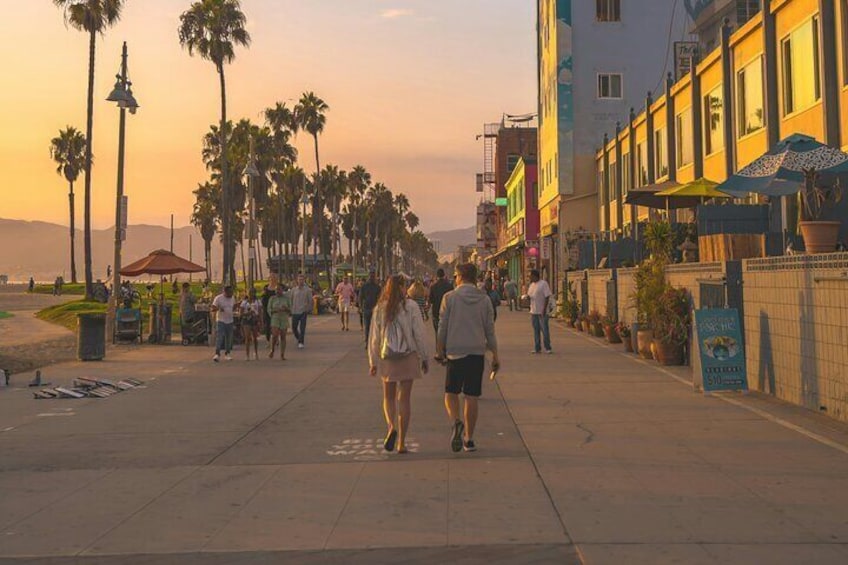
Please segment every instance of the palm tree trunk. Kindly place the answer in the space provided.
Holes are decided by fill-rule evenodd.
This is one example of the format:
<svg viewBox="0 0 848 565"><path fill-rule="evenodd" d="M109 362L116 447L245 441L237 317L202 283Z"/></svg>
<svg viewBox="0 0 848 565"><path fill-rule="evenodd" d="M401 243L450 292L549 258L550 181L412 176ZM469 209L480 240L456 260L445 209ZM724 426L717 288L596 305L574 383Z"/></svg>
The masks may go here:
<svg viewBox="0 0 848 565"><path fill-rule="evenodd" d="M223 249L223 266L222 275L224 284L234 281L234 264L231 245L230 221L231 213L229 205L228 166L227 160L226 111L226 85L223 65L218 65L221 97L221 121L219 130L221 153L221 202L222 206L221 217L224 244Z"/></svg>
<svg viewBox="0 0 848 565"><path fill-rule="evenodd" d="M212 277L211 264L211 249L212 239L204 239L204 249L206 268L206 279L211 281Z"/></svg>
<svg viewBox="0 0 848 565"><path fill-rule="evenodd" d="M320 219L323 215L323 203L320 198L320 164L318 144L318 134L313 134L316 165L316 174L315 193L313 203L313 270L317 264L317 251L319 246L321 222ZM320 206L320 215L317 210Z"/></svg>
<svg viewBox="0 0 848 565"><path fill-rule="evenodd" d="M75 259L75 200L73 188L73 183L72 180L69 184L69 195L70 223L70 258L71 280L73 284L77 284L77 277Z"/></svg>
<svg viewBox="0 0 848 565"><path fill-rule="evenodd" d="M93 121L93 107L96 41L96 33L93 29L90 33L89 50L89 66L87 108L86 143L84 195L84 260L85 294L86 300L93 300L92 254L91 231L91 184Z"/></svg>

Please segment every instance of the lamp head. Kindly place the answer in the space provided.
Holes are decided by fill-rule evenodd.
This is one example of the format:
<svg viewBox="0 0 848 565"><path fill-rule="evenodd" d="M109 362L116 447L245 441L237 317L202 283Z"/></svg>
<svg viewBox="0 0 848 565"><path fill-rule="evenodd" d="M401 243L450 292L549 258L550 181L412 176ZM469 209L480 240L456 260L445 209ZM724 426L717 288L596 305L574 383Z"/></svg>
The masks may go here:
<svg viewBox="0 0 848 565"><path fill-rule="evenodd" d="M112 102L117 102L120 104L125 103L127 99L127 93L122 82L120 75L116 75L116 79L117 79L112 91L111 91L106 100Z"/></svg>
<svg viewBox="0 0 848 565"><path fill-rule="evenodd" d="M130 110L134 114L139 105L136 99L134 98L131 87L132 82L128 82L124 100L118 102L119 107L125 108Z"/></svg>

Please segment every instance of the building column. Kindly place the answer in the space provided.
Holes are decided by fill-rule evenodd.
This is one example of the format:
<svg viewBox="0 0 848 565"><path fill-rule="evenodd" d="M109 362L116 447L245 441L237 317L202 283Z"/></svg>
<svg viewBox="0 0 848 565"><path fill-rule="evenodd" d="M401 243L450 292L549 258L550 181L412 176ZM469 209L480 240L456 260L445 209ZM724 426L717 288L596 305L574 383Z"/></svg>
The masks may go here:
<svg viewBox="0 0 848 565"><path fill-rule="evenodd" d="M724 131L724 143L726 174L728 178L733 175L736 169L735 156L735 145L733 105L733 84L734 78L730 45L731 28L729 24L729 19L725 18L721 30L722 83L722 92L723 104L722 108Z"/></svg>
<svg viewBox="0 0 848 565"><path fill-rule="evenodd" d="M650 109L653 103L653 99L651 94L649 91L646 98L646 104L647 154L648 164L647 162L648 180L648 184L652 184L656 182L655 169L654 135L654 123L652 114Z"/></svg>
<svg viewBox="0 0 848 565"><path fill-rule="evenodd" d="M621 123L617 121L616 126L615 148L616 160L615 170L616 174L616 182L613 188L616 201L617 219L617 223L616 230L621 230L622 234L624 225L623 216L622 177L622 152L620 139L621 127Z"/></svg>
<svg viewBox="0 0 848 565"><path fill-rule="evenodd" d="M609 142L608 134L604 134L603 143L603 171L602 190L600 190L600 197L603 207L603 213L601 231L607 231L611 229L610 222L610 199L611 190L610 183L610 171L609 154L607 150L607 146Z"/></svg>
<svg viewBox="0 0 848 565"><path fill-rule="evenodd" d="M778 62L778 57L775 15L771 8L771 0L763 0L762 6L763 18L764 84L765 110L768 150L774 148L780 140L781 136L779 101ZM785 198L772 198L770 208L769 228L772 233L781 233L780 245L783 250L786 246L785 235L783 231Z"/></svg>
<svg viewBox="0 0 848 565"><path fill-rule="evenodd" d="M692 100L691 101L693 146L693 171L696 179L703 177L703 167L704 161L703 157L702 99L700 78L697 71L698 56L697 52L693 57L690 75Z"/></svg>
<svg viewBox="0 0 848 565"><path fill-rule="evenodd" d="M637 152L635 136L635 123L636 116L635 109L631 106L629 116L629 145L630 149L629 170L629 175L630 183L626 188L628 191L636 186L636 164ZM640 235L639 230L637 211L637 207L631 204L629 207L631 223L631 236L634 241L634 255L633 260L635 265L641 260L641 255L638 243Z"/></svg>
<svg viewBox="0 0 848 565"><path fill-rule="evenodd" d="M668 177L670 181L677 181L676 170L677 166L676 161L676 124L675 103L671 92L674 82L671 72L668 72L666 83L666 111L667 133L667 161L669 169Z"/></svg>
<svg viewBox="0 0 848 565"><path fill-rule="evenodd" d="M841 144L839 106L840 90L839 80L836 33L837 25L834 0L819 0L820 34L819 57L821 62L822 92L822 97L824 116L825 143L833 147L839 148Z"/></svg>

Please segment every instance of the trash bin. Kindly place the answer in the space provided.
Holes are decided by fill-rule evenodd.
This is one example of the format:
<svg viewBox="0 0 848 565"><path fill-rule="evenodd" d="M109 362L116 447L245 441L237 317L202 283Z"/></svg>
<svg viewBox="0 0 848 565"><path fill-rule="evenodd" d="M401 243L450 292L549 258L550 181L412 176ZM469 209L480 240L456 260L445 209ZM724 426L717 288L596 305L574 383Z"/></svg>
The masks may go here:
<svg viewBox="0 0 848 565"><path fill-rule="evenodd" d="M106 341L106 314L78 314L78 328L77 335L78 339L77 348L77 353L78 359L84 361L101 360L105 357Z"/></svg>
<svg viewBox="0 0 848 565"><path fill-rule="evenodd" d="M159 305L156 301L149 304L149 321L148 323L150 332L148 338L148 342L153 343L158 342L159 336Z"/></svg>

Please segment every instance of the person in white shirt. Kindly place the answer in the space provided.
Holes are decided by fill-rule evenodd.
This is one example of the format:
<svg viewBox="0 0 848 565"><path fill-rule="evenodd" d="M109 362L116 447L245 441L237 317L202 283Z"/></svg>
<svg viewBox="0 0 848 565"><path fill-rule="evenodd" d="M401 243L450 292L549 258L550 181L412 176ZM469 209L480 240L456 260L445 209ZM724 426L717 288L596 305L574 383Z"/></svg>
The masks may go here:
<svg viewBox="0 0 848 565"><path fill-rule="evenodd" d="M215 297L212 303L211 311L216 314L216 350L212 361L219 362L221 350L225 350L225 360L231 360L231 354L233 339L234 315L235 301L232 286L225 286L222 293Z"/></svg>
<svg viewBox="0 0 848 565"><path fill-rule="evenodd" d="M343 281L339 283L335 289L335 294L338 301L338 309L341 317L342 331L349 331L349 314L355 293L354 287L347 276L343 276Z"/></svg>
<svg viewBox="0 0 848 565"><path fill-rule="evenodd" d="M551 354L552 352L550 337L548 313L548 306L549 302L552 298L552 292L548 284L545 280L541 280L539 271L534 269L530 274L530 284L527 291L527 296L530 301L530 311L534 337L534 350L530 353L535 354L541 353L540 333L543 340L544 346L546 353Z"/></svg>

